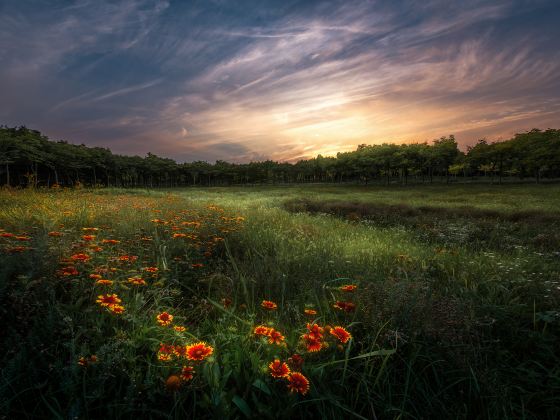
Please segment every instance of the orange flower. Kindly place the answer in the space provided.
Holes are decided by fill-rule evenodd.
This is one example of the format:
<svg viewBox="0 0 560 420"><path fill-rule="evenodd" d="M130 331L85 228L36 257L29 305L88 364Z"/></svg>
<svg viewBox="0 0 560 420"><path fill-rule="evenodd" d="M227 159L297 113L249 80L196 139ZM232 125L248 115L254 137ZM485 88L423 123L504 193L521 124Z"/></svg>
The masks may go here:
<svg viewBox="0 0 560 420"><path fill-rule="evenodd" d="M116 314L120 314L124 313L125 309L124 306L123 306L116 304L108 307L108 308L112 313Z"/></svg>
<svg viewBox="0 0 560 420"><path fill-rule="evenodd" d="M277 308L277 304L272 301L264 300L263 300L261 304L262 307L269 310L276 310Z"/></svg>
<svg viewBox="0 0 560 420"><path fill-rule="evenodd" d="M157 323L161 326L167 326L171 324L173 320L174 316L166 312L162 312L156 316Z"/></svg>
<svg viewBox="0 0 560 420"><path fill-rule="evenodd" d="M271 330L272 329L263 325L258 325L260 326L255 327L254 332L255 336L256 335L268 336Z"/></svg>
<svg viewBox="0 0 560 420"><path fill-rule="evenodd" d="M95 301L98 303L103 307L109 307L111 306L120 304L122 302L120 298L119 299L117 294L106 294L104 295L99 295L97 300Z"/></svg>
<svg viewBox="0 0 560 420"><path fill-rule="evenodd" d="M175 350L175 347L171 345L167 345L162 343L160 343L160 347L158 351L157 356L158 360L163 361L170 361Z"/></svg>
<svg viewBox="0 0 560 420"><path fill-rule="evenodd" d="M104 239L103 238L102 243L107 244L117 244L121 242L119 240L111 239Z"/></svg>
<svg viewBox="0 0 560 420"><path fill-rule="evenodd" d="M276 344L280 345L282 344L284 340L284 336L278 331L274 329L270 329L268 336L269 338L268 340L269 344Z"/></svg>
<svg viewBox="0 0 560 420"><path fill-rule="evenodd" d="M128 282L132 284L133 285L141 286L145 286L147 284L145 280L140 277L130 277L132 278L128 278Z"/></svg>
<svg viewBox="0 0 560 420"><path fill-rule="evenodd" d="M73 266L65 266L67 267L63 267L61 270L57 271L57 275L62 276L67 276L78 275L79 273L77 269Z"/></svg>
<svg viewBox="0 0 560 420"><path fill-rule="evenodd" d="M195 268L201 268L205 265L201 263L195 263L190 265L192 266L190 267Z"/></svg>
<svg viewBox="0 0 560 420"><path fill-rule="evenodd" d="M175 238L183 238L187 236L186 234L182 233L174 233L172 237Z"/></svg>
<svg viewBox="0 0 560 420"><path fill-rule="evenodd" d="M303 334L302 337L305 343L308 352L317 352L321 350L323 346L323 345L321 341L310 334Z"/></svg>
<svg viewBox="0 0 560 420"><path fill-rule="evenodd" d="M86 254L82 253L78 253L71 256L70 259L74 260L75 261L87 262L90 258L90 256Z"/></svg>
<svg viewBox="0 0 560 420"><path fill-rule="evenodd" d="M14 236L13 239L20 241L28 241L32 238L28 236Z"/></svg>
<svg viewBox="0 0 560 420"><path fill-rule="evenodd" d="M289 384L288 382L288 389L292 392L300 393L304 395L308 392L309 388L309 380L302 374L298 372L293 372L288 377Z"/></svg>
<svg viewBox="0 0 560 420"><path fill-rule="evenodd" d="M348 313L349 312L353 312L355 309L355 304L351 302L337 301L336 302L333 306L336 309L342 310Z"/></svg>
<svg viewBox="0 0 560 420"><path fill-rule="evenodd" d="M335 326L330 330L330 334L337 338L340 342L344 344L348 342L352 337L350 333L344 328L340 326Z"/></svg>
<svg viewBox="0 0 560 420"><path fill-rule="evenodd" d="M214 351L213 347L209 346L204 342L199 342L194 344L187 347L187 358L190 360L200 361L211 355Z"/></svg>
<svg viewBox="0 0 560 420"><path fill-rule="evenodd" d="M89 277L89 278L94 279L102 279L102 276L99 274L92 273L94 274L90 274Z"/></svg>
<svg viewBox="0 0 560 420"><path fill-rule="evenodd" d="M108 286L113 284L113 281L108 279L98 279L96 282L97 285L104 285Z"/></svg>
<svg viewBox="0 0 560 420"><path fill-rule="evenodd" d="M156 267L146 267L142 269L147 272L154 273L158 272L160 270Z"/></svg>
<svg viewBox="0 0 560 420"><path fill-rule="evenodd" d="M93 227L85 227L81 229L85 232L96 232L100 229Z"/></svg>
<svg viewBox="0 0 560 420"><path fill-rule="evenodd" d="M182 332L186 331L186 328L183 326L174 326L173 329L178 332Z"/></svg>
<svg viewBox="0 0 560 420"><path fill-rule="evenodd" d="M298 354L293 354L288 360L289 365L291 366L293 370L298 371L300 370L304 362L304 360L302 356Z"/></svg>
<svg viewBox="0 0 560 420"><path fill-rule="evenodd" d="M193 379L194 369L193 367L189 366L183 366L181 373L181 379L184 381L188 381Z"/></svg>
<svg viewBox="0 0 560 420"><path fill-rule="evenodd" d="M82 238L85 241L92 241L97 237L94 235L83 235Z"/></svg>
<svg viewBox="0 0 560 420"><path fill-rule="evenodd" d="M185 346L172 346L173 348L173 354L178 357L187 357L187 347Z"/></svg>
<svg viewBox="0 0 560 420"><path fill-rule="evenodd" d="M119 260L125 262L133 262L137 260L138 258L138 256L124 255L118 257Z"/></svg>
<svg viewBox="0 0 560 420"><path fill-rule="evenodd" d="M48 233L48 236L53 237L58 237L63 236L63 233L57 231L53 231Z"/></svg>
<svg viewBox="0 0 560 420"><path fill-rule="evenodd" d="M0 232L0 237L8 238L12 238L16 236L12 233L6 232L2 232L1 234Z"/></svg>
<svg viewBox="0 0 560 420"><path fill-rule="evenodd" d="M352 292L356 290L357 289L357 285L344 285L339 288L342 291L348 292Z"/></svg>
<svg viewBox="0 0 560 420"><path fill-rule="evenodd" d="M323 333L324 329L317 324L312 325L308 323L306 327L309 333L310 334L308 335L317 340L319 340L323 337Z"/></svg>
<svg viewBox="0 0 560 420"><path fill-rule="evenodd" d="M274 361L269 364L270 375L275 378L279 378L288 377L290 373L290 370L288 366L285 362L281 362L279 359L275 359Z"/></svg>
<svg viewBox="0 0 560 420"><path fill-rule="evenodd" d="M176 375L170 375L166 381L166 387L167 391L172 392L174 392L178 390L181 385L181 378L180 378Z"/></svg>
<svg viewBox="0 0 560 420"><path fill-rule="evenodd" d="M304 312L306 315L313 316L317 314L317 311L312 309L304 309Z"/></svg>

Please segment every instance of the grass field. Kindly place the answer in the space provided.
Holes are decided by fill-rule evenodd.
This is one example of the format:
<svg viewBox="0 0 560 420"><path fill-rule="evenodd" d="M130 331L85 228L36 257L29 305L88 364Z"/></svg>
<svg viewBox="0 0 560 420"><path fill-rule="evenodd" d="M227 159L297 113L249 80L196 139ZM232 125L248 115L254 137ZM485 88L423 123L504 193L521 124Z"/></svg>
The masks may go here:
<svg viewBox="0 0 560 420"><path fill-rule="evenodd" d="M349 186L242 187L171 190L5 190L0 192L0 287L1 343L0 412L7 418L331 418L560 418L560 185L464 186L367 187Z"/></svg>

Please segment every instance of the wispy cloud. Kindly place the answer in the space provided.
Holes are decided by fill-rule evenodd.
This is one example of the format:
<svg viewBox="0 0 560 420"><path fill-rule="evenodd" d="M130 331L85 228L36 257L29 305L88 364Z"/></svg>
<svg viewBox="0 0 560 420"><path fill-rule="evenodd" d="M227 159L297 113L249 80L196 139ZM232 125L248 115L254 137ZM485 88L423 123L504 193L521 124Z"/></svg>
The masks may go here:
<svg viewBox="0 0 560 420"><path fill-rule="evenodd" d="M13 100L14 108L0 115L17 122L24 112L41 126L56 134L77 133L91 143L101 142L120 151L146 149L184 159L218 159L241 160L262 157L284 160L353 149L359 143L424 141L454 132L465 145L483 136L491 137L560 120L560 53L554 44L560 33L557 24L560 6L551 1L472 1L461 3L432 0L424 2L349 2L270 4L257 3L242 10L228 3L214 2L191 6L144 0L115 3L80 2L56 12L27 13L15 2L0 18L0 56L6 64L0 72L0 85ZM40 99L41 107L18 103L17 86Z"/></svg>

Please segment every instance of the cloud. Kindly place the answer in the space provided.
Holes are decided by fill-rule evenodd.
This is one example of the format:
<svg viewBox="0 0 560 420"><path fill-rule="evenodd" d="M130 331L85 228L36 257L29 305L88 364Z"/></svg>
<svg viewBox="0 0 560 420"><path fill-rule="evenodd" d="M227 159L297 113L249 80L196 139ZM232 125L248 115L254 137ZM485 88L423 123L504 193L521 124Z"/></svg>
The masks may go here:
<svg viewBox="0 0 560 420"><path fill-rule="evenodd" d="M194 5L132 0L119 3L79 2L67 8L32 13L13 1L0 19L0 56L6 64L0 72L0 88L6 91L12 108L0 113L7 123L27 118L25 124L54 133L133 152L146 150L182 159L201 158L244 161L255 157L287 160L354 149L360 143L424 141L454 132L465 146L483 136L499 136L538 124L551 124L560 117L560 53L554 44L560 33L557 24L560 8L554 1L445 2L432 0L424 2L293 2L282 4L256 2L243 8L219 1Z"/></svg>

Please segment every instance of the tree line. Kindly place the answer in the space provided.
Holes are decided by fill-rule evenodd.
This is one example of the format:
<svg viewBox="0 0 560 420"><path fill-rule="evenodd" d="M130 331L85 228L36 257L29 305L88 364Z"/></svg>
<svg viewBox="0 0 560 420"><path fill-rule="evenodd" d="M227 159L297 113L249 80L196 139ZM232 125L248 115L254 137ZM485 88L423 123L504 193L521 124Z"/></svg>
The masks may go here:
<svg viewBox="0 0 560 420"><path fill-rule="evenodd" d="M491 143L483 139L462 153L453 135L435 140L431 143L359 145L355 151L338 153L336 157L317 157L292 163L278 162L269 160L239 164L219 160L213 164L203 161L181 163L149 153L145 157L118 155L105 148L71 144L65 141L52 141L38 131L23 127L0 126L0 184L11 186L64 186L173 187L196 185L211 186L241 184L310 183L360 183L381 182L389 184L425 183L488 179L492 182L501 182L505 179L532 179L536 182L560 177L560 130L554 129L541 130L537 129L517 134L510 140Z"/></svg>

